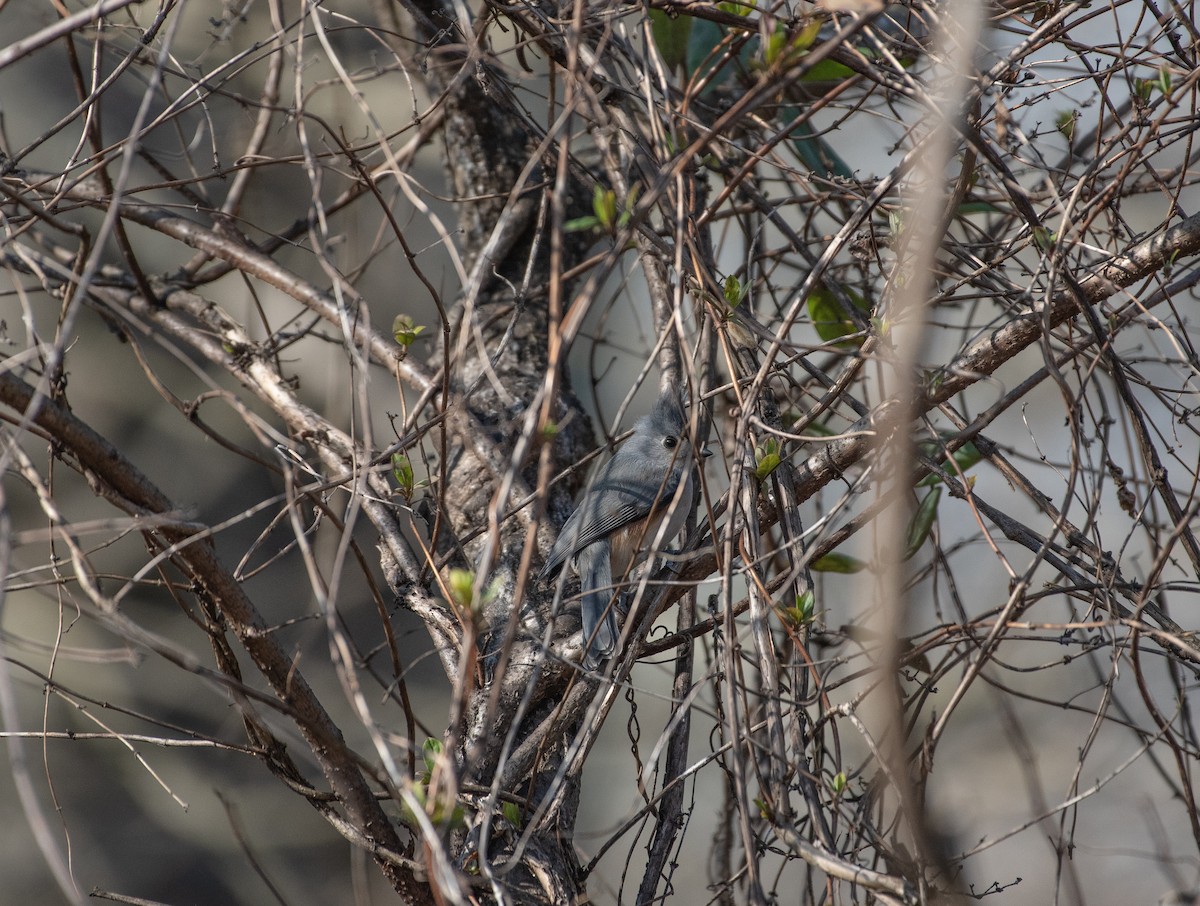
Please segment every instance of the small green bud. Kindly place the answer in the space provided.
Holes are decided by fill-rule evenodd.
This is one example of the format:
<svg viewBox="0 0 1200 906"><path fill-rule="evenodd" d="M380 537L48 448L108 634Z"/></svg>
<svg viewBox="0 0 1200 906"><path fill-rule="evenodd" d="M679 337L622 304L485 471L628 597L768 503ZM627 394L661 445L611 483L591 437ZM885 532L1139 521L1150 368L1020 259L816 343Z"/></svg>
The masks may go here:
<svg viewBox="0 0 1200 906"><path fill-rule="evenodd" d="M425 326L415 325L412 317L406 314L400 314L395 317L392 327L393 337L397 343L406 349L411 346L425 329Z"/></svg>
<svg viewBox="0 0 1200 906"><path fill-rule="evenodd" d="M755 474L760 481L765 480L779 465L781 461L779 441L773 437L768 437L759 445L755 447Z"/></svg>
<svg viewBox="0 0 1200 906"><path fill-rule="evenodd" d="M470 570L456 568L450 570L447 586L454 603L467 610L471 609L474 601L474 587L475 573Z"/></svg>

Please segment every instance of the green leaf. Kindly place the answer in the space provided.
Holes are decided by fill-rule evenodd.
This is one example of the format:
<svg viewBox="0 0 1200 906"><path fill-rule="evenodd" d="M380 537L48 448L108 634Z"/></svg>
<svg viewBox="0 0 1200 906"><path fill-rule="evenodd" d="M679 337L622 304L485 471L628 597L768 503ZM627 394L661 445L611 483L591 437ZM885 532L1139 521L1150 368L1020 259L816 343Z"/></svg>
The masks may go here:
<svg viewBox="0 0 1200 906"><path fill-rule="evenodd" d="M781 606L776 607L783 620L794 627L799 627L812 622L816 615L814 592L810 589L801 595L797 595L793 606L789 607Z"/></svg>
<svg viewBox="0 0 1200 906"><path fill-rule="evenodd" d="M1165 96L1169 96L1172 85L1171 73L1167 65L1163 64L1160 68L1157 83L1158 90Z"/></svg>
<svg viewBox="0 0 1200 906"><path fill-rule="evenodd" d="M852 574L860 572L866 568L866 564L858 559L848 555L835 552L831 552L819 558L811 564L811 570L818 572L845 574Z"/></svg>
<svg viewBox="0 0 1200 906"><path fill-rule="evenodd" d="M838 796L845 790L847 781L844 772L840 772L831 780L831 787L835 795Z"/></svg>
<svg viewBox="0 0 1200 906"><path fill-rule="evenodd" d="M961 203L958 207L957 212L960 215L1001 213L1001 209L997 206L987 202L974 201Z"/></svg>
<svg viewBox="0 0 1200 906"><path fill-rule="evenodd" d="M618 225L622 228L626 227L631 220L636 207L636 203L640 192L640 184L634 184L630 188L618 220Z"/></svg>
<svg viewBox="0 0 1200 906"><path fill-rule="evenodd" d="M422 756L425 766L427 772L432 775L438 760L443 750L443 745L440 740L433 738L426 738L422 746Z"/></svg>
<svg viewBox="0 0 1200 906"><path fill-rule="evenodd" d="M981 461L984 456L973 442L968 442L955 451L952 457L959 470L965 472Z"/></svg>
<svg viewBox="0 0 1200 906"><path fill-rule="evenodd" d="M418 828L420 824L417 818L407 801L402 800L400 806L400 818L404 823L413 828ZM425 788L420 786L414 786L412 790L413 797L416 799L423 812L425 810L426 796Z"/></svg>
<svg viewBox="0 0 1200 906"><path fill-rule="evenodd" d="M780 444L776 438L768 437L762 444L755 447L755 474L760 481L764 480L777 468L781 461L780 452Z"/></svg>
<svg viewBox="0 0 1200 906"><path fill-rule="evenodd" d="M979 450L973 442L967 442L954 452L951 457L943 462L943 468L947 471L964 473L981 461L983 456ZM927 476L918 483L917 487L930 487L942 481L942 477L936 473ZM920 445L930 458L936 457L939 449L938 445L934 443ZM951 467L951 459L957 468Z"/></svg>
<svg viewBox="0 0 1200 906"><path fill-rule="evenodd" d="M800 79L800 83L815 87L823 83L830 86L842 82L859 74L856 70L845 64L832 59L824 59L813 65ZM853 50L859 55L869 60L878 60L881 55L874 49L865 45L856 45ZM917 57L912 55L906 56L902 55L898 60L901 66L907 69L917 61ZM817 24L818 30L821 24L818 20Z"/></svg>
<svg viewBox="0 0 1200 906"><path fill-rule="evenodd" d="M766 69L777 65L782 68L790 67L800 61L807 53L819 34L822 24L821 20L815 18L793 35L783 23L779 24L763 46L762 64Z"/></svg>
<svg viewBox="0 0 1200 906"><path fill-rule="evenodd" d="M653 9L650 12L653 39L664 62L670 70L686 69L688 55L688 45L693 19L688 15L670 14L663 10Z"/></svg>
<svg viewBox="0 0 1200 906"><path fill-rule="evenodd" d="M726 0L726 2L722 2L718 4L718 9L724 12L742 17L749 16L754 10L754 6L740 3L733 0Z"/></svg>
<svg viewBox="0 0 1200 906"><path fill-rule="evenodd" d="M736 275L730 275L725 279L722 289L724 298L730 310L736 309L745 298L749 291L749 284L742 285L739 279Z"/></svg>
<svg viewBox="0 0 1200 906"><path fill-rule="evenodd" d="M812 46L819 34L823 23L821 19L815 17L801 28L792 42L792 48L797 51L806 51Z"/></svg>
<svg viewBox="0 0 1200 906"><path fill-rule="evenodd" d="M432 811L429 812L429 818L436 825L445 825L452 830L462 827L465 823L465 810L462 805L456 802L449 804L445 801L445 795L443 793L433 805Z"/></svg>
<svg viewBox="0 0 1200 906"><path fill-rule="evenodd" d="M859 331L859 327L846 313L834 294L823 281L817 285L810 294L807 301L807 307L810 319L819 337L826 342L836 341ZM861 295L849 288L843 286L843 291L857 309L865 314L870 312L870 308ZM864 337L857 337L837 344L843 348L857 348L863 341Z"/></svg>
<svg viewBox="0 0 1200 906"><path fill-rule="evenodd" d="M600 222L598 218L592 215L588 215L566 221L563 226L564 232L570 233L597 230L600 226Z"/></svg>
<svg viewBox="0 0 1200 906"><path fill-rule="evenodd" d="M616 226L617 214L617 204L616 195L613 190L597 185L594 190L593 199L593 210L597 221L604 230L612 232Z"/></svg>
<svg viewBox="0 0 1200 906"><path fill-rule="evenodd" d="M810 589L800 595L796 595L796 608L802 617L802 622L810 622L815 616L815 593Z"/></svg>
<svg viewBox="0 0 1200 906"><path fill-rule="evenodd" d="M474 601L474 585L475 575L473 571L459 568L450 569L448 585L449 592L454 602L464 609L470 610Z"/></svg>
<svg viewBox="0 0 1200 906"><path fill-rule="evenodd" d="M1070 144L1074 140L1077 116L1075 111L1062 111L1056 118L1056 128Z"/></svg>
<svg viewBox="0 0 1200 906"><path fill-rule="evenodd" d="M392 472L393 476L397 483L401 494L406 500L411 501L415 486L414 472L409 458L404 453L396 453L391 456Z"/></svg>
<svg viewBox="0 0 1200 906"><path fill-rule="evenodd" d="M786 29L781 23L768 38L763 50L763 64L767 67L773 66L780 58L786 49L788 38Z"/></svg>
<svg viewBox="0 0 1200 906"><path fill-rule="evenodd" d="M414 786L412 790L413 795L421 809L425 812L428 819L435 824L446 824L451 830L462 826L465 822L465 809L457 803L448 808L444 796L440 797L438 802L429 803L427 790L423 787ZM401 819L411 827L416 828L421 825L407 802L401 802Z"/></svg>
<svg viewBox="0 0 1200 906"><path fill-rule="evenodd" d="M938 506L943 488L939 486L931 489L921 502L910 523L908 534L908 542L904 559L908 559L914 556L929 536L933 525L936 520Z"/></svg>
<svg viewBox="0 0 1200 906"><path fill-rule="evenodd" d="M1040 226L1033 228L1033 241L1038 248L1044 251L1051 251L1055 246L1057 239L1057 234L1047 228Z"/></svg>
<svg viewBox="0 0 1200 906"><path fill-rule="evenodd" d="M406 349L414 343L420 334L425 330L424 326L415 325L412 318L406 314L400 314L395 317L392 327L393 336L396 342Z"/></svg>
<svg viewBox="0 0 1200 906"><path fill-rule="evenodd" d="M803 84L841 82L855 75L855 71L842 63L827 58L816 63L798 80Z"/></svg>
<svg viewBox="0 0 1200 906"><path fill-rule="evenodd" d="M1172 274L1176 260L1182 250L1177 248L1171 252L1163 267L1163 274L1164 278L1169 278ZM1115 319L1110 315L1109 331L1115 330Z"/></svg>
<svg viewBox="0 0 1200 906"><path fill-rule="evenodd" d="M521 815L519 807L514 802L504 801L501 804L501 810L502 814L507 821L517 829L521 829Z"/></svg>

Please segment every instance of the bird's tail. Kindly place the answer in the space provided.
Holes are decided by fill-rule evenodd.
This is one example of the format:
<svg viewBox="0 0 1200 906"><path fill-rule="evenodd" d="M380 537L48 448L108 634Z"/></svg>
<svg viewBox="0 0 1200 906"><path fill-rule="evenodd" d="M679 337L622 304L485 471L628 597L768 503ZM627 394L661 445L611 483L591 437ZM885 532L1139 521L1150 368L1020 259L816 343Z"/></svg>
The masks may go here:
<svg viewBox="0 0 1200 906"><path fill-rule="evenodd" d="M581 617L583 637L586 648L583 663L587 670L597 670L615 653L619 636L609 554L607 543L599 543L581 551L576 563L581 577Z"/></svg>

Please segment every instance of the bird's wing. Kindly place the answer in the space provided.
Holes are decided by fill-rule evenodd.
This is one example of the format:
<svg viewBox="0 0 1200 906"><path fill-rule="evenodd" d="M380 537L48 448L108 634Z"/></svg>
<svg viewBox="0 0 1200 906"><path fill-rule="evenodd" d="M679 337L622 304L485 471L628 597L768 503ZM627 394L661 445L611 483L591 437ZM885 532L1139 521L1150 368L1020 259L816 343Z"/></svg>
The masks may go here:
<svg viewBox="0 0 1200 906"><path fill-rule="evenodd" d="M539 578L544 579L554 574L574 553L570 540L576 529L581 513L578 507L568 519L561 530L553 545L549 555L539 573Z"/></svg>
<svg viewBox="0 0 1200 906"><path fill-rule="evenodd" d="M585 496L562 530L541 572L543 577L552 573L582 549L607 538L626 525L647 517L660 504L669 503L678 488L683 473L672 473L665 483L650 490L641 490L627 483L619 483L609 478L606 471ZM603 513L596 511L602 498L609 505Z"/></svg>

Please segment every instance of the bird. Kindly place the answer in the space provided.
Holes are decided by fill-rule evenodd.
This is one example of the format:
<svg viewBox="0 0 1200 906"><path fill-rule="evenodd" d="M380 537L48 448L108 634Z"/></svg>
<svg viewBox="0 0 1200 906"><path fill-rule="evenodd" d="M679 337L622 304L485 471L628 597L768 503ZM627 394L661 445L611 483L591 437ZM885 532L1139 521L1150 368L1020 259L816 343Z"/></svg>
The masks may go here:
<svg viewBox="0 0 1200 906"><path fill-rule="evenodd" d="M592 481L558 536L539 575L549 579L568 561L581 581L581 619L585 649L583 663L587 670L595 670L614 654L619 636L614 596L614 577L620 582L655 549L659 549L681 532L692 504L694 460L693 446L686 433L684 412L677 396L669 389L660 396L651 412L637 421L632 434ZM704 457L711 454L707 449L699 450Z"/></svg>

